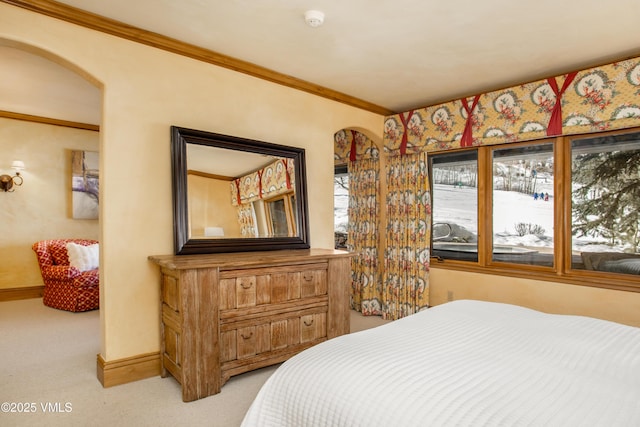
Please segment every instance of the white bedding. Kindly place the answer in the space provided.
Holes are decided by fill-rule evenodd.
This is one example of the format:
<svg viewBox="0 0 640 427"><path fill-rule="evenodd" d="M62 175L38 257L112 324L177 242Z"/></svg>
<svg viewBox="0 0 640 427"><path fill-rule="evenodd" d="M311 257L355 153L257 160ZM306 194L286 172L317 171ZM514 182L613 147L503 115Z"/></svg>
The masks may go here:
<svg viewBox="0 0 640 427"><path fill-rule="evenodd" d="M547 314L512 305L464 300L444 304L376 328L335 338L308 349L284 363L265 383L245 417L242 426L304 427L496 426L640 426L640 329L586 317Z"/></svg>

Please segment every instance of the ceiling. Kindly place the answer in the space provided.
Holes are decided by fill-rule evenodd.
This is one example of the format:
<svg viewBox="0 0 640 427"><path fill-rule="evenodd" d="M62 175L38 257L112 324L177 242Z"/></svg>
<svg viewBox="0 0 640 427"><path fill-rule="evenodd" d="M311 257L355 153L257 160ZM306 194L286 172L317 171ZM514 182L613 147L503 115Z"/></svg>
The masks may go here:
<svg viewBox="0 0 640 427"><path fill-rule="evenodd" d="M186 149L188 170L216 175L218 179L225 179L230 180L259 170L276 161L277 157L256 153L195 144L186 144Z"/></svg>
<svg viewBox="0 0 640 427"><path fill-rule="evenodd" d="M631 57L640 55L640 0L510 0L451 0L438 2L430 0L199 0L62 0L64 4L234 58L379 106L388 113L405 111ZM314 29L305 23L304 12L313 9L325 12L324 24ZM68 90L57 90L59 96L71 96ZM87 111L84 100L77 112Z"/></svg>
<svg viewBox="0 0 640 427"><path fill-rule="evenodd" d="M97 125L101 124L101 117L102 95L100 90L76 73L48 59L14 47L8 44L3 45L0 41L0 110L10 112L73 122Z"/></svg>

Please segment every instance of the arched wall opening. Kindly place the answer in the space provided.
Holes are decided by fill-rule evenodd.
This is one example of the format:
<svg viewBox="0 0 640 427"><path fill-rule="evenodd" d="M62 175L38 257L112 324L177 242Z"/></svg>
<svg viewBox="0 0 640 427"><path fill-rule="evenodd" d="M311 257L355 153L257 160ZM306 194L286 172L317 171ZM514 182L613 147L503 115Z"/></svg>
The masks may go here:
<svg viewBox="0 0 640 427"><path fill-rule="evenodd" d="M351 308L365 315L381 315L381 299L377 291L367 290L380 287L381 276L378 268L384 258L386 212L385 208L386 190L385 158L383 154L381 138L377 142L374 134L363 129L354 127L341 129L334 134L334 166L336 171L340 171L348 177L348 219L346 237L336 230L336 247L340 241L345 249L358 253L352 260ZM353 182L357 176L358 182Z"/></svg>
<svg viewBox="0 0 640 427"><path fill-rule="evenodd" d="M0 288L11 288L27 294L34 288L42 288L42 277L31 245L40 240L70 238L101 240L101 219L74 219L72 201L72 151L99 153L103 150L100 126L102 120L103 84L96 78L74 63L41 47L6 38L0 38L0 54L6 67L0 72L1 85L11 85L2 89L3 96L0 102L0 146L8 161L21 160L26 164L21 174L24 180L22 185L6 197L0 217L1 222L9 225L0 248L0 253L6 261L0 269ZM100 310L100 347L104 348L104 312ZM99 210L104 202L103 197L99 196ZM93 353L86 356L92 359L96 357ZM98 171L104 170L100 161Z"/></svg>

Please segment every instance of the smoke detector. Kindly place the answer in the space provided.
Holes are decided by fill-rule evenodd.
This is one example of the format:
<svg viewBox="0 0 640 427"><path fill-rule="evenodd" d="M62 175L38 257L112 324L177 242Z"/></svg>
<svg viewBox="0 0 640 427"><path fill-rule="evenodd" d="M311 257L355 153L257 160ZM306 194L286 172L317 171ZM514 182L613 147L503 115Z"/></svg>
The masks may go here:
<svg viewBox="0 0 640 427"><path fill-rule="evenodd" d="M305 12L304 16L305 18L305 22L310 26L315 28L320 26L323 24L325 16L323 12L315 10L310 10Z"/></svg>

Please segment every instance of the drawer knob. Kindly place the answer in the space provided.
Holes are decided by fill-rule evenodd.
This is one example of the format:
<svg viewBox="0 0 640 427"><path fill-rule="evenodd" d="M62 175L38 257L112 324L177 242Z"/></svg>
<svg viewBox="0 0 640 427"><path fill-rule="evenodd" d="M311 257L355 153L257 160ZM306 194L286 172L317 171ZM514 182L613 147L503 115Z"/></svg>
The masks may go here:
<svg viewBox="0 0 640 427"><path fill-rule="evenodd" d="M252 286L252 282L241 282L241 287L246 290L246 289L250 289Z"/></svg>
<svg viewBox="0 0 640 427"><path fill-rule="evenodd" d="M246 335L243 333L241 333L241 338L245 339L245 340L249 339L253 336L253 332L251 332L247 335Z"/></svg>
<svg viewBox="0 0 640 427"><path fill-rule="evenodd" d="M303 321L306 326L310 326L313 325L314 321L313 319L309 320L305 320Z"/></svg>
<svg viewBox="0 0 640 427"><path fill-rule="evenodd" d="M303 276L304 280L309 281L311 281L313 279L313 275L311 274L304 274Z"/></svg>

